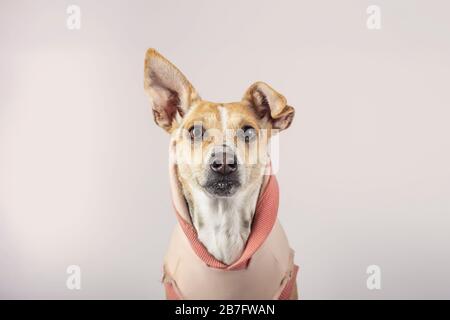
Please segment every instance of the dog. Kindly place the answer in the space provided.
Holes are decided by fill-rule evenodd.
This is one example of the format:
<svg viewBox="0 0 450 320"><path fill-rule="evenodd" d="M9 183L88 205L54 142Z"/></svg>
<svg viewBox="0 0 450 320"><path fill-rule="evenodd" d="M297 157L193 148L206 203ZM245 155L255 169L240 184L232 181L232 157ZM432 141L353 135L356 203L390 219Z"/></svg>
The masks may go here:
<svg viewBox="0 0 450 320"><path fill-rule="evenodd" d="M263 82L256 82L246 91L241 101L229 103L216 103L203 100L185 76L170 62L154 49L148 49L145 56L144 75L144 89L150 99L155 123L171 135L169 169L174 207L178 221L164 263L163 279L168 299L298 299L296 279L298 267L293 262L294 254L276 217L278 208L278 185L271 169L269 152L270 138L291 125L295 112L293 107L287 105L285 97Z"/></svg>

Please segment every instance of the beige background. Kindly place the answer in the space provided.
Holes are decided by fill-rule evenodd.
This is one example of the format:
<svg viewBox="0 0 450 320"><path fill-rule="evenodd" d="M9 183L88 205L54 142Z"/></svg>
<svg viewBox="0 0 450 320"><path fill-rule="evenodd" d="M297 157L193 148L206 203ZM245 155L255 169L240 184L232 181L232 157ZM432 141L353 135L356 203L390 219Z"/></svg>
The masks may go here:
<svg viewBox="0 0 450 320"><path fill-rule="evenodd" d="M197 1L0 1L0 298L163 298L160 280L162 260L175 219L170 203L166 166L168 135L154 125L142 82L144 51L150 46L158 49L184 71L205 99L225 102L239 99L252 82L263 79L283 94L298 111L293 126L282 135L279 180L281 187L280 218L286 229L300 265L299 287L302 298L450 298L450 127L450 26L448 1ZM73 264L82 266L82 291L66 290L66 266ZM382 271L382 290L370 292L366 287L366 266L378 264ZM366 29L366 8L375 3L382 9L382 30L373 31ZM78 4L82 11L82 29L76 32L66 29L67 5Z"/></svg>

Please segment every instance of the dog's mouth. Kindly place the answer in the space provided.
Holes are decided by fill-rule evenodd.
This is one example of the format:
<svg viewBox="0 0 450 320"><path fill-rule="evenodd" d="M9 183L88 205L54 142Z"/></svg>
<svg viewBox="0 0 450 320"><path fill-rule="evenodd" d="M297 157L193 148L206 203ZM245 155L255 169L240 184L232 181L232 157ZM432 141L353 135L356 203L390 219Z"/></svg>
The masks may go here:
<svg viewBox="0 0 450 320"><path fill-rule="evenodd" d="M221 178L217 178L209 179L203 187L210 195L217 197L229 197L235 194L237 190L240 186L240 183L236 178L223 177Z"/></svg>

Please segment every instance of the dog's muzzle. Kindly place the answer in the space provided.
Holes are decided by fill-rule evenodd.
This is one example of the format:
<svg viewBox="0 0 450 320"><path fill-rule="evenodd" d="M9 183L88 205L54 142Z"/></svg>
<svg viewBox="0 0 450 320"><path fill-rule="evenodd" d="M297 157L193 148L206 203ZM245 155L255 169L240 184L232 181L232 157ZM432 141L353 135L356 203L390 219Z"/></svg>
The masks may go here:
<svg viewBox="0 0 450 320"><path fill-rule="evenodd" d="M240 186L239 175L239 166L237 158L234 152L225 146L221 148L216 149L212 152L208 162L209 166L207 177L207 181L204 187L211 194L217 196L225 197L233 195Z"/></svg>

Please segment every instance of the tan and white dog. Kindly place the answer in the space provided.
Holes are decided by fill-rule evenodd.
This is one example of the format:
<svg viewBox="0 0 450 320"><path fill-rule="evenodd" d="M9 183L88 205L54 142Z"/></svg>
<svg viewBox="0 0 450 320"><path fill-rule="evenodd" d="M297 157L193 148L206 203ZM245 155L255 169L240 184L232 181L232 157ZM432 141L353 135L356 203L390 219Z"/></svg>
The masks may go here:
<svg viewBox="0 0 450 320"><path fill-rule="evenodd" d="M150 98L155 122L172 136L173 177L175 184L187 209L187 216L180 221L192 224L196 240L218 264L226 268L236 263L243 254L252 231L257 204L266 183L265 174L270 162L268 152L270 138L278 131L284 130L290 126L294 116L294 109L286 103L286 99L265 83L258 82L249 87L240 102L224 103L215 103L203 100L183 74L171 63L152 48L146 52L144 74L144 88ZM297 288L294 280L288 298L297 299ZM177 203L175 198L175 207L180 213ZM173 250L180 250L179 246Z"/></svg>

